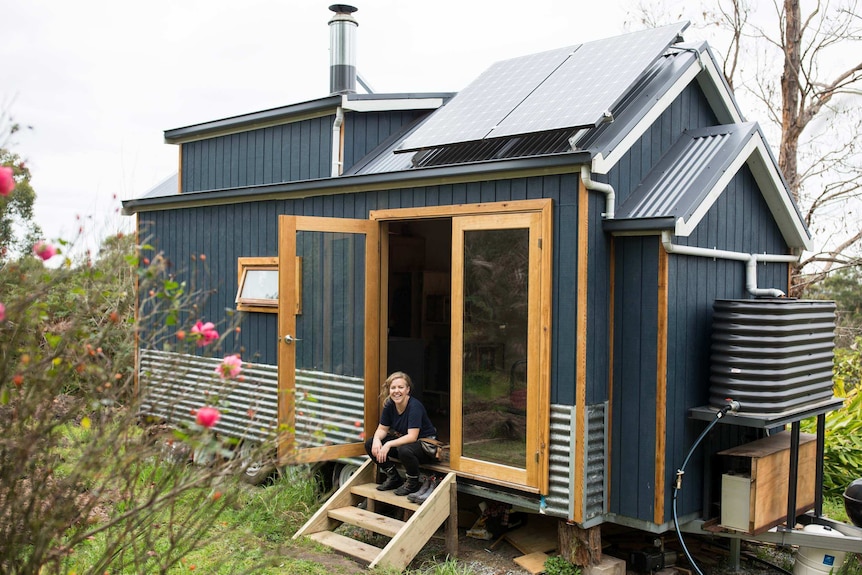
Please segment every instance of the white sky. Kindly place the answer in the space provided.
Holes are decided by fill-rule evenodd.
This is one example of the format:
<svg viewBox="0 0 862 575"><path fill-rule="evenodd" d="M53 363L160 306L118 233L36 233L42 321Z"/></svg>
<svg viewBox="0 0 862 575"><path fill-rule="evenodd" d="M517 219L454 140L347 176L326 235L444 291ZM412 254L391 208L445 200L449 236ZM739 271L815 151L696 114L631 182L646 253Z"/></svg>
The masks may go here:
<svg viewBox="0 0 862 575"><path fill-rule="evenodd" d="M152 0L132 3L126 0L0 0L0 110L33 129L17 133L9 146L28 161L37 198L35 215L47 238L74 239L82 223L87 244L133 220L119 215L120 200L138 197L177 171L177 147L163 143L164 130L328 96L329 0ZM354 0L358 23L358 69L377 92L457 91L498 60L616 35L625 32L626 9L636 4L635 0L499 0L493 3L464 0ZM690 28L686 39L696 38L699 32Z"/></svg>
<svg viewBox="0 0 862 575"><path fill-rule="evenodd" d="M163 143L163 130L328 96L329 0L152 0L134 3L123 0L0 0L0 107L20 123L34 128L17 134L9 146L27 160L37 196L36 219L48 238L73 239L83 222L85 237L94 238L132 220L118 215L119 200L138 197L177 170L177 147ZM553 0L456 1L354 0L358 23L358 69L377 92L458 91L494 61L623 33L625 13L618 0L592 2Z"/></svg>

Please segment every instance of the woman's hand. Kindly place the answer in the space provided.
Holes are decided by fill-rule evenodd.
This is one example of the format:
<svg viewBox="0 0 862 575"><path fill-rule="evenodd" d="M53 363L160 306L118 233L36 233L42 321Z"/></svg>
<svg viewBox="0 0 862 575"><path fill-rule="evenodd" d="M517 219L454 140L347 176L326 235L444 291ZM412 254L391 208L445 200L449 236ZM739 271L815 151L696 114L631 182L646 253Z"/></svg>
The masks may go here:
<svg viewBox="0 0 862 575"><path fill-rule="evenodd" d="M376 454L372 448L372 452L375 456L378 463L382 463L386 462L390 448L389 442L378 446Z"/></svg>

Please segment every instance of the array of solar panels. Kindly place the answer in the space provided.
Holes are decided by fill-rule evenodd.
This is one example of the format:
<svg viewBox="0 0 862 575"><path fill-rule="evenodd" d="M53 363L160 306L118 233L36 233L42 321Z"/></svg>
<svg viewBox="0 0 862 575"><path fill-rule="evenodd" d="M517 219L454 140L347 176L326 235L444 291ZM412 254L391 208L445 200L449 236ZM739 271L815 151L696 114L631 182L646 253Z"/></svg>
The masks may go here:
<svg viewBox="0 0 862 575"><path fill-rule="evenodd" d="M667 26L512 59L496 63L457 95L404 141L397 151L407 152L493 138L501 138L553 130L593 127L599 125L618 101L622 99L644 70L648 68L675 42L679 41L689 23L683 22Z"/></svg>

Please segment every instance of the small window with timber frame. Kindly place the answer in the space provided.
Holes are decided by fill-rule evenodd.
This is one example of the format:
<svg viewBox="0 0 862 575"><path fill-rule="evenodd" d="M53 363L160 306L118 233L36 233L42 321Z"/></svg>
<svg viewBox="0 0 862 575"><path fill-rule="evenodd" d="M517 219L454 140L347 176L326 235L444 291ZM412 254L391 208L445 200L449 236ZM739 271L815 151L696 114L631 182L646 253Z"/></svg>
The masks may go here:
<svg viewBox="0 0 862 575"><path fill-rule="evenodd" d="M238 289L236 297L237 310L271 313L278 313L278 257L239 257L238 262Z"/></svg>

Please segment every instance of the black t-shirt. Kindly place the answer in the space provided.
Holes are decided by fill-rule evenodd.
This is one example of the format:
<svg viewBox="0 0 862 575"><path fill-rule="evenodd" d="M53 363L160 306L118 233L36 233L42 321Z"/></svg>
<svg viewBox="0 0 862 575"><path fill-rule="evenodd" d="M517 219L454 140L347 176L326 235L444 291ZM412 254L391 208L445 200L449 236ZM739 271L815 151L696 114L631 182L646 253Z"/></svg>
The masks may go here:
<svg viewBox="0 0 862 575"><path fill-rule="evenodd" d="M402 435L406 435L411 428L419 428L419 438L430 437L436 437L437 433L436 429L430 420L424 407L419 400L410 397L403 413L399 414L393 401L386 400L380 419L380 424L388 427L391 431L395 431Z"/></svg>

